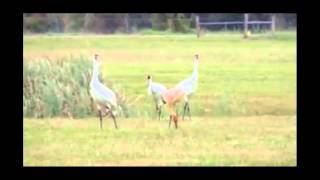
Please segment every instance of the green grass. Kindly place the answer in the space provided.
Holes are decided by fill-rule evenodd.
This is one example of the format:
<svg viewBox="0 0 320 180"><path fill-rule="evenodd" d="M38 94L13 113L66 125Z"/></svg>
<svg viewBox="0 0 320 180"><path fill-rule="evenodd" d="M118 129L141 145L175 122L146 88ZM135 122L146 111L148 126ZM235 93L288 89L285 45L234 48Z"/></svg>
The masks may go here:
<svg viewBox="0 0 320 180"><path fill-rule="evenodd" d="M100 132L98 118L78 119L63 119L59 118L51 119L24 119L24 166L119 166L138 166L142 165L161 166L174 166L178 165L189 166L296 166L296 116L251 116L253 117L197 118L190 120L180 121L179 129L168 128L168 121L151 119L119 119L118 123L120 128L116 131L110 118L104 120L104 129Z"/></svg>
<svg viewBox="0 0 320 180"><path fill-rule="evenodd" d="M80 35L24 36L24 64L36 64L44 58L50 59L52 68L42 69L49 72L55 65L55 61L62 59L76 60L83 56L88 61L95 52L101 54L103 61L101 73L105 83L116 91L120 91L126 100L125 102L131 117L150 117L154 112L152 101L146 92L146 75L153 75L154 81L162 83L170 88L191 74L193 56L196 52L200 55L199 76L199 88L191 102L192 114L200 116L221 116L268 115L296 115L296 32L277 32L274 37L269 34L254 34L250 39L243 39L240 33L221 33L207 34L199 39L192 35L165 35L161 36L135 35L130 36L120 35L108 35L104 36ZM76 117L78 112L85 107L78 108L79 103L71 103ZM72 76L61 73L66 82L73 80ZM91 71L91 67L87 66L88 70L81 71ZM87 103L89 97L85 97ZM79 72L80 75L85 72Z"/></svg>
<svg viewBox="0 0 320 180"><path fill-rule="evenodd" d="M176 165L228 166L296 166L296 51L296 32L278 32L273 36L269 34L254 34L248 39L243 39L241 34L233 32L208 33L199 39L193 34L175 35L167 32L162 35L145 35L152 32L147 32L143 35L76 35L24 35L24 92L23 96L24 108L24 166L45 165L80 165ZM189 102L193 120L179 121L179 130L168 128L168 113L164 110L162 121L157 121L153 101L147 94L147 85L146 76L150 74L155 81L171 87L191 74L193 57L196 53L200 55L198 90ZM121 95L121 102L130 118L119 117L120 130L115 130L109 118L104 121L104 130L100 132L98 119L91 105L89 96L86 90L91 70L91 57L97 52L102 58L101 74L103 83ZM63 101L68 103L68 110L75 119L62 118ZM34 82L34 88L30 90L31 82ZM33 117L46 117L38 120ZM181 103L177 108L182 111Z"/></svg>

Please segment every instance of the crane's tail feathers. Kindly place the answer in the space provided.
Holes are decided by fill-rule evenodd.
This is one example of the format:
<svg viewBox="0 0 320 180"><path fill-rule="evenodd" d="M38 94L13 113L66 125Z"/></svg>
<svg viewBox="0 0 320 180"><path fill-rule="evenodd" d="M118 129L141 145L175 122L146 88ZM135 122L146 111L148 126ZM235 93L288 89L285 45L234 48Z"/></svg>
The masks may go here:
<svg viewBox="0 0 320 180"><path fill-rule="evenodd" d="M122 115L123 110L121 106L119 105L117 105L117 110L112 111L112 114L115 116L119 115L117 114ZM119 112L119 113L118 114L118 112Z"/></svg>

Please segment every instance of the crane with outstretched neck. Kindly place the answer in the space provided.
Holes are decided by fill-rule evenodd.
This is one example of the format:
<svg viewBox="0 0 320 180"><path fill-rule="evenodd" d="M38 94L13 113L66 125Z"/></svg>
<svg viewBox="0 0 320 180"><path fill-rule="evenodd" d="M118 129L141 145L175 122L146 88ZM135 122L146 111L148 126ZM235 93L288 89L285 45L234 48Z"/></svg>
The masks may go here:
<svg viewBox="0 0 320 180"><path fill-rule="evenodd" d="M96 105L99 112L100 122L100 129L102 129L102 112L105 111L105 115L110 115L113 120L115 128L118 128L116 120L117 110L119 107L117 103L117 99L115 94L112 90L105 86L100 82L98 77L99 73L99 68L101 61L99 57L100 56L96 54L94 55L93 64L93 71L91 80L90 85L90 94L94 101Z"/></svg>
<svg viewBox="0 0 320 180"><path fill-rule="evenodd" d="M190 110L189 101L190 97L196 92L198 85L198 72L199 56L197 53L194 58L193 65L193 71L191 76L177 84L175 87L175 88L179 89L184 92L184 107L182 120L184 117L187 110L191 121L191 114Z"/></svg>

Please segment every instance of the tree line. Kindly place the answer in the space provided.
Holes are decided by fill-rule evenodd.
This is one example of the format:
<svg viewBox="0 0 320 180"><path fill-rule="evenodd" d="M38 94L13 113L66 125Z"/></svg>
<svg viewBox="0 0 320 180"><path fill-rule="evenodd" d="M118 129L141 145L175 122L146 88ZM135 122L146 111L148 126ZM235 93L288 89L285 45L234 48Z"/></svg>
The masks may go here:
<svg viewBox="0 0 320 180"><path fill-rule="evenodd" d="M243 13L23 13L23 29L25 33L37 33L56 32L60 33L67 32L80 32L99 33L110 34L119 32L128 33L133 33L142 29L150 29L160 31L167 31L185 33L191 32L195 27L195 17L199 16L201 21L243 21ZM277 28L282 29L295 28L296 24L296 14L277 13L276 15L277 21ZM250 13L250 20L270 20L271 13Z"/></svg>

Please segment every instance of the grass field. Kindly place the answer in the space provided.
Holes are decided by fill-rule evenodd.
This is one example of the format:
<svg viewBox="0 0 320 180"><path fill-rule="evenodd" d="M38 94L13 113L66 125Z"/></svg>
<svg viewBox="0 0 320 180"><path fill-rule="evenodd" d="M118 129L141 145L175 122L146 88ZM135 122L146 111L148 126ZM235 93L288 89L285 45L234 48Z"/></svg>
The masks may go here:
<svg viewBox="0 0 320 180"><path fill-rule="evenodd" d="M144 165L161 166L174 166L178 165L187 166L296 166L296 116L251 116L253 117L195 118L190 121L182 121L178 130L168 128L168 121L158 121L151 119L119 119L120 130L114 129L111 119L104 120L104 130L100 131L97 118L71 120L58 118L52 119L24 119L24 166L31 166L35 165L44 166L59 166L63 165L82 166L103 166L107 165L136 166Z"/></svg>
<svg viewBox="0 0 320 180"><path fill-rule="evenodd" d="M209 34L199 39L192 35L165 35L161 36L143 35L111 35L107 36L85 35L46 35L24 36L24 45L23 54L25 63L37 63L45 58L54 64L55 60L64 58L71 61L81 56L89 59L95 53L100 54L103 60L101 71L103 77L109 83L117 86L126 97L126 104L132 116L128 119L121 117L119 121L120 130L114 130L109 118L105 122L105 129L100 133L97 117L88 117L79 119L51 118L42 119L24 118L24 165L212 165L216 166L225 165L283 165L296 166L296 32L279 32L274 36L261 34L253 36L249 39L244 39L238 33L225 33ZM191 74L193 57L197 52L200 56L198 91L191 100L191 111L195 118L181 122L178 130L169 129L166 114L160 122L155 119L153 102L147 95L146 75L151 74L154 80L171 87Z"/></svg>

